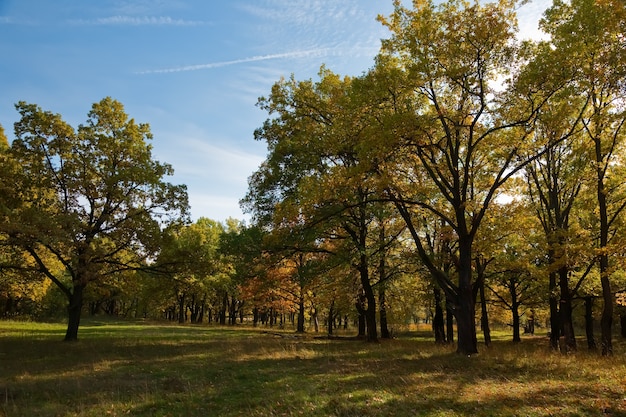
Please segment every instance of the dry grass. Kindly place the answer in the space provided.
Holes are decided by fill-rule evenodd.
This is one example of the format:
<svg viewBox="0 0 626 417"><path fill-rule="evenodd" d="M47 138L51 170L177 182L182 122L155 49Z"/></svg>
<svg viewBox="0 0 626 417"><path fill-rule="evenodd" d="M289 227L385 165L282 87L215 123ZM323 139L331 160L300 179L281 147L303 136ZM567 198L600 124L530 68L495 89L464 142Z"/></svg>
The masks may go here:
<svg viewBox="0 0 626 417"><path fill-rule="evenodd" d="M402 335L397 339L373 345L350 339L330 340L242 328L115 324L88 324L81 329L79 343L62 343L64 326L7 322L0 322L0 416L285 416L626 416L626 362L623 343L616 343L616 355L611 360L583 351L565 357L549 351L545 338L537 337L516 345L506 341L496 341L493 346L470 358L457 355L452 348L437 346L416 332Z"/></svg>

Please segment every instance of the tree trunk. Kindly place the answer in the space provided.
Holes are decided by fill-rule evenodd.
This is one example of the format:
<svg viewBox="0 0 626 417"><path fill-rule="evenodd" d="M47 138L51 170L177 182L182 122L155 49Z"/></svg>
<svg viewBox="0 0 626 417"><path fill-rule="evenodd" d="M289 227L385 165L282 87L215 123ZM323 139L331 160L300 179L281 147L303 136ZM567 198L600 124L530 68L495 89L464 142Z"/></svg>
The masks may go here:
<svg viewBox="0 0 626 417"><path fill-rule="evenodd" d="M475 318L474 314L475 310L474 303L472 299L472 290L470 286L469 288L460 288L460 292L456 310L456 317L458 338L457 347L457 353L465 355L469 355L478 353L477 344Z"/></svg>
<svg viewBox="0 0 626 417"><path fill-rule="evenodd" d="M458 341L457 344L457 353L465 355L469 355L478 353L476 332L475 315L475 294L472 287L472 278L471 273L472 269L471 246L471 242L467 236L463 239L459 238L459 282L457 300L455 307L455 316L457 324Z"/></svg>
<svg viewBox="0 0 626 417"><path fill-rule="evenodd" d="M612 345L612 333L613 311L613 297L611 292L610 281L607 274L608 266L606 271L601 272L602 277L601 278L603 302L603 308L601 318L601 336L602 356L611 356L613 352ZM608 257L602 255L601 258L607 258L606 264L608 264Z"/></svg>
<svg viewBox="0 0 626 417"><path fill-rule="evenodd" d="M297 327L296 332L299 333L304 333L305 310L305 308L304 296L301 291L301 293L298 302L298 306Z"/></svg>
<svg viewBox="0 0 626 417"><path fill-rule="evenodd" d="M365 302L364 310L363 314L365 319L366 327L366 340L372 342L378 341L378 333L376 321L376 306L375 295L370 282L369 273L368 260L366 255L362 253L359 265L360 280L363 291Z"/></svg>
<svg viewBox="0 0 626 417"><path fill-rule="evenodd" d="M484 277L480 279L479 286L481 306L481 326L483 333L484 338L484 342L486 346L491 346L491 341L490 330L485 296L485 292L484 287L485 289Z"/></svg>
<svg viewBox="0 0 626 417"><path fill-rule="evenodd" d="M455 309L454 304L450 296L446 295L446 344L453 344L455 339L454 334L454 314Z"/></svg>
<svg viewBox="0 0 626 417"><path fill-rule="evenodd" d="M335 313L334 308L335 300L333 299L330 304L329 309L327 325L327 331L328 335L332 335L333 334L334 320Z"/></svg>
<svg viewBox="0 0 626 417"><path fill-rule="evenodd" d="M390 332L388 328L387 314L386 305L386 297L384 285L379 286L379 312L380 320L381 338L388 339L392 338Z"/></svg>
<svg viewBox="0 0 626 417"><path fill-rule="evenodd" d="M465 228L466 226L464 214L464 210L457 211L457 219L459 227L458 235L458 290L454 306L457 329L457 353L464 355L478 354L475 317L475 299L476 295L472 283L472 239Z"/></svg>
<svg viewBox="0 0 626 417"><path fill-rule="evenodd" d="M64 340L67 341L74 341L78 340L78 333L83 303L83 297L84 285L77 285L75 284L71 293L68 298L68 323L66 333Z"/></svg>
<svg viewBox="0 0 626 417"><path fill-rule="evenodd" d="M438 287L434 287L435 312L432 324L435 338L435 342L439 344L446 344L445 327L443 311L441 304L441 291Z"/></svg>
<svg viewBox="0 0 626 417"><path fill-rule="evenodd" d="M598 213L600 222L599 239L599 245L600 255L598 256L603 302L603 307L600 324L601 324L601 344L603 356L609 356L613 354L612 343L613 298L611 289L609 274L609 260L607 250L609 239L609 220L607 204L607 195L608 191L604 183L606 171L605 164L605 156L602 149L602 140L598 137L593 137L596 157L597 189Z"/></svg>
<svg viewBox="0 0 626 417"><path fill-rule="evenodd" d="M221 309L219 313L219 324L222 325L226 325L226 318L228 306L228 295L225 291L222 298L222 304Z"/></svg>
<svg viewBox="0 0 626 417"><path fill-rule="evenodd" d="M550 272L549 277L549 290L550 298L549 296L550 318L550 345L553 350L558 350L559 346L559 340L561 332L561 324L560 315L558 307L558 301L556 293L557 283L556 276L557 276L556 272ZM551 260L552 256L550 256Z"/></svg>
<svg viewBox="0 0 626 417"><path fill-rule="evenodd" d="M313 322L314 328L314 332L317 333L319 332L319 320L317 310L317 308L313 308L311 313L311 317Z"/></svg>
<svg viewBox="0 0 626 417"><path fill-rule="evenodd" d="M593 296L588 296L584 298L585 312L585 323L587 344L589 350L596 350L597 348L594 335L593 310Z"/></svg>
<svg viewBox="0 0 626 417"><path fill-rule="evenodd" d="M186 315L185 298L185 294L180 294L178 297L178 323L181 324L185 323Z"/></svg>
<svg viewBox="0 0 626 417"><path fill-rule="evenodd" d="M358 337L361 338L365 338L366 336L366 326L365 311L364 309L359 312L358 319Z"/></svg>
<svg viewBox="0 0 626 417"><path fill-rule="evenodd" d="M563 331L563 346L561 346L561 351L565 353L573 352L577 350L572 318L572 296L569 287L568 276L569 270L565 267L561 267L558 272L559 276L559 285L561 290L560 307L560 312L561 324Z"/></svg>
<svg viewBox="0 0 626 417"><path fill-rule="evenodd" d="M233 296L230 303L229 310L229 317L228 319L229 325L234 325L236 324L237 312L237 301L235 297Z"/></svg>

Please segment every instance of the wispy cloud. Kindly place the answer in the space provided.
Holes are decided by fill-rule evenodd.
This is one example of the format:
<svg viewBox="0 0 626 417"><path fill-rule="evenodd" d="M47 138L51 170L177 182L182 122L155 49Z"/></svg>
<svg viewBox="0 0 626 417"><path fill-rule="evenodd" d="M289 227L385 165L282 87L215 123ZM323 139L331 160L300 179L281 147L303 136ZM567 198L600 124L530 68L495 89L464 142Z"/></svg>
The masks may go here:
<svg viewBox="0 0 626 417"><path fill-rule="evenodd" d="M81 25L129 25L133 26L146 25L154 25L189 26L197 26L206 24L206 22L180 19L175 19L168 16L133 16L120 15L116 16L106 17L102 18L73 20L69 23Z"/></svg>
<svg viewBox="0 0 626 417"><path fill-rule="evenodd" d="M136 74L149 74L170 73L192 71L202 70L240 64L254 62L278 59L293 58L323 57L329 53L329 48L317 48L308 50L294 51L285 53L262 55L233 60L193 65L159 69L140 71Z"/></svg>

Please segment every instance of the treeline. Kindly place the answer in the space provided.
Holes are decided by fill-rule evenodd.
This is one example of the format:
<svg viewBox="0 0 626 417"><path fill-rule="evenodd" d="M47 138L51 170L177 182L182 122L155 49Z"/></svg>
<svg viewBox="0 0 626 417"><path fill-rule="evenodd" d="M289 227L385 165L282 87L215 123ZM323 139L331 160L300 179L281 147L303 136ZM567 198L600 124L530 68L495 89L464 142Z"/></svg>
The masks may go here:
<svg viewBox="0 0 626 417"><path fill-rule="evenodd" d="M94 105L86 124L73 129L58 116L23 102L16 106L21 115L10 147L5 137L2 147L2 205L0 301L5 315L24 313L46 315L69 306L67 341L77 337L81 311L199 323L291 325L299 332L311 329L331 333L339 327L355 326L359 335L371 341L392 336L394 325L428 320L438 343L454 342L460 354L478 353L477 320L488 345L492 323L511 324L515 342L522 326L531 333L535 326L548 325L552 349L575 350L577 325L584 325L588 348L596 349L595 323L599 320L601 353L611 355L614 317L626 318L623 307L626 197L624 149L626 114L626 10L622 0L556 0L539 23L549 40L521 41L516 27L516 0L485 4L450 0L441 4L416 0L410 8L395 0L393 14L378 19L391 31L371 69L356 77L340 76L322 66L318 80L281 79L258 104L269 116L255 132L255 138L268 144L267 158L249 180L249 190L241 205L252 217L250 226L232 219L224 224L207 219L188 222L186 188L165 182L172 168L151 159L149 126L129 120L120 103L108 98Z"/></svg>
<svg viewBox="0 0 626 417"><path fill-rule="evenodd" d="M489 343L487 298L510 309L516 341L522 306L548 306L552 348L570 351L577 348L572 314L580 299L585 301L587 345L594 347L594 307L600 303L601 353L611 355L614 308L623 291L624 219L624 126L626 122L626 40L624 2L587 0L555 1L539 23L549 40L535 42L518 40L515 0L487 4L450 1L437 5L427 1L414 1L411 9L396 1L391 16L378 18L390 31L372 68L358 77L342 77L322 66L318 80L283 79L274 85L269 96L259 99L259 106L268 112L269 118L254 136L268 145L268 157L249 181L250 189L243 202L257 225L270 234L295 272L297 286L305 288L312 258L326 258L345 267L347 276L359 276L352 292L369 340L378 338L376 309L385 310L386 290L401 274L420 275L432 285L435 304L435 335L443 341L445 327L439 300L444 300L456 323L459 353L477 353L476 305L479 299L485 340Z"/></svg>

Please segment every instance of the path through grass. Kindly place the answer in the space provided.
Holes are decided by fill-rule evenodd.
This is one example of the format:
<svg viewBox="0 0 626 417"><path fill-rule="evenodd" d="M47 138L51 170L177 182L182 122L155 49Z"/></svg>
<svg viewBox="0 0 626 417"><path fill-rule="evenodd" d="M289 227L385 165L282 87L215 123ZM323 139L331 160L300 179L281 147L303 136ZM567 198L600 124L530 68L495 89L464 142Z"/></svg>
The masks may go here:
<svg viewBox="0 0 626 417"><path fill-rule="evenodd" d="M584 351L565 357L549 351L545 339L537 337L517 345L502 341L470 358L456 355L451 348L435 346L430 340L409 333L395 340L372 344L350 339L332 340L245 328L90 323L82 327L76 343L63 343L64 325L0 322L0 417L32 416L365 416L626 416L626 362L623 345L617 343L615 356L610 360Z"/></svg>

